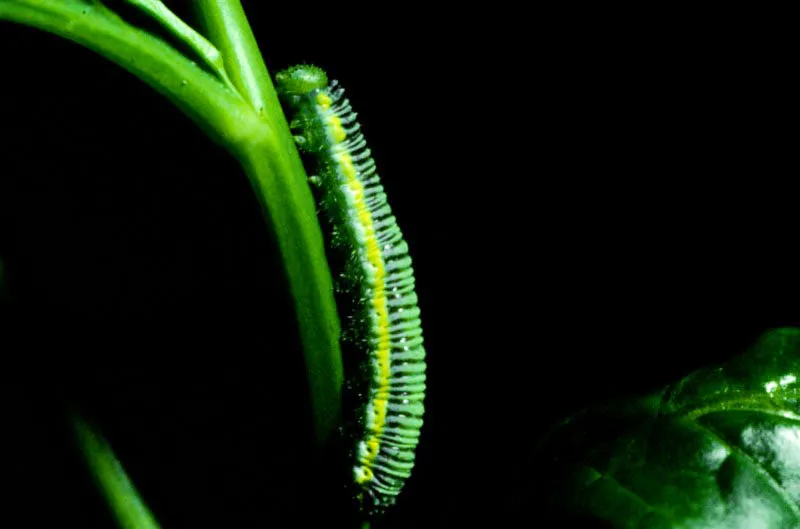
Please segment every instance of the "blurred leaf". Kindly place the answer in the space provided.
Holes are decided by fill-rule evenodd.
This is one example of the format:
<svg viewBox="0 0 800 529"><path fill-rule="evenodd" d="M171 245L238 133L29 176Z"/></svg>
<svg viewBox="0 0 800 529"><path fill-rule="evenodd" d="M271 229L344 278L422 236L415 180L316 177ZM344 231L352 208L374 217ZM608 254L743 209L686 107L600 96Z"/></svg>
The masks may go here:
<svg viewBox="0 0 800 529"><path fill-rule="evenodd" d="M582 412L560 426L543 446L543 460L538 463L548 490L544 495L555 516L571 515L600 527L648 529L795 529L800 527L800 387L800 329L786 328L767 332L749 352L721 367L699 370L667 389L662 399L642 400L650 405L615 404Z"/></svg>

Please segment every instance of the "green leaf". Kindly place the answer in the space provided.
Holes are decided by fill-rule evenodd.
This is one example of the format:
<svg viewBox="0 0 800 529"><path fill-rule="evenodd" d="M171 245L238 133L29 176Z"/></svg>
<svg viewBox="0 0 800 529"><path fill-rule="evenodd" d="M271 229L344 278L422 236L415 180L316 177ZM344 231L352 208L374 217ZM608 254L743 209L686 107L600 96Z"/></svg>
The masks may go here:
<svg viewBox="0 0 800 529"><path fill-rule="evenodd" d="M770 331L747 353L721 367L698 370L665 391L659 406L613 405L581 412L557 429L543 447L550 478L550 504L557 512L603 523L603 527L639 529L787 529L800 527L800 382L800 329L788 328Z"/></svg>

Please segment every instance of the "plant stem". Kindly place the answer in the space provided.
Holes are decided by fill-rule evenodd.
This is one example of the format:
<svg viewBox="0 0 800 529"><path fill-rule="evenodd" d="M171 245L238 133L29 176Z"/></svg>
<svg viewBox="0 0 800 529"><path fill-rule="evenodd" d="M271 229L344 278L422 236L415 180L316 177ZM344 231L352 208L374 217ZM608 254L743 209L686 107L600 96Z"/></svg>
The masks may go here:
<svg viewBox="0 0 800 529"><path fill-rule="evenodd" d="M322 445L338 426L341 413L341 391L343 377L338 338L339 334L338 319L332 293L331 281L312 195L304 181L300 187L284 176L292 174L286 152L271 143L244 153L241 160L265 212L266 219L276 238L282 255L297 313L298 323L305 352L317 440Z"/></svg>
<svg viewBox="0 0 800 529"><path fill-rule="evenodd" d="M158 22L168 31L187 45L198 55L225 84L235 91L235 87L231 84L224 67L224 62L220 53L211 43L189 26L169 9L161 0L127 0L127 2L137 7Z"/></svg>
<svg viewBox="0 0 800 529"><path fill-rule="evenodd" d="M323 444L338 426L341 414L341 388L344 380L339 340L339 327L330 274L325 257L321 231L316 216L316 208L302 163L254 35L239 0L197 0L193 5L209 39L222 53L227 71L233 83L275 134L274 141L263 146L263 150L249 149L240 158L265 212L265 216L275 235L280 248L295 304L307 367L317 441Z"/></svg>
<svg viewBox="0 0 800 529"><path fill-rule="evenodd" d="M288 158L289 163L296 178L303 180L302 186L307 187L305 171L278 97L256 41L239 0L197 0L193 5L200 21L215 46L220 49L228 72L234 84L243 96L274 132ZM301 186L299 180L296 185Z"/></svg>
<svg viewBox="0 0 800 529"><path fill-rule="evenodd" d="M96 483L111 509L119 527L123 529L156 529L160 527L147 507L144 503L108 444L99 433L75 413L70 413L76 439Z"/></svg>
<svg viewBox="0 0 800 529"><path fill-rule="evenodd" d="M259 115L282 116L282 111L255 38L239 0L198 0L193 3L196 14L208 37L221 52L228 72L234 84L250 103Z"/></svg>
<svg viewBox="0 0 800 529"><path fill-rule="evenodd" d="M108 58L135 75L167 97L189 116L214 140L225 148L240 161L250 179L281 252L295 306L307 366L317 441L324 444L339 424L341 406L342 364L339 343L339 325L320 227L316 217L316 209L301 161L254 37L239 0L198 0L196 4L201 20L205 22L211 39L223 56L230 80L240 93L234 91L162 40L129 24L99 2L82 0L0 0L0 19L21 23L70 39Z"/></svg>
<svg viewBox="0 0 800 529"><path fill-rule="evenodd" d="M0 20L8 20L33 27L64 37L99 53L135 75L168 98L205 130L213 140L232 150L238 146L253 141L252 137L264 134L264 124L239 95L224 86L222 82L158 38L129 24L98 2L91 3L78 0L0 0Z"/></svg>

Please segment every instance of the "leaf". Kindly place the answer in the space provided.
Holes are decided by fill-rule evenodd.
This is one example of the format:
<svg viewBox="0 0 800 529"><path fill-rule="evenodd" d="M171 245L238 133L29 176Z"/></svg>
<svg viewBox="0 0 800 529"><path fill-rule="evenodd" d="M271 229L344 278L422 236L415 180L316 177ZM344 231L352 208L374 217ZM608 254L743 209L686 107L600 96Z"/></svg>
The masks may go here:
<svg viewBox="0 0 800 529"><path fill-rule="evenodd" d="M558 517L569 515L596 522L602 527L641 529L787 529L800 527L800 377L800 329L786 328L767 332L750 351L722 367L699 370L669 388L658 399L611 405L579 413L557 429L542 447L546 457L543 476L548 476L550 506Z"/></svg>

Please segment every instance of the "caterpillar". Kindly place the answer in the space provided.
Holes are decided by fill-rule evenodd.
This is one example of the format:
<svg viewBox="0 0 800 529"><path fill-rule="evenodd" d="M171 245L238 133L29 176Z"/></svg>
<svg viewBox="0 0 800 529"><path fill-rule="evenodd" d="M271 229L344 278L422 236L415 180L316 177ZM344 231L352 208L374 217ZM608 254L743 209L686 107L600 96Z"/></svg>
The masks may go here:
<svg viewBox="0 0 800 529"><path fill-rule="evenodd" d="M335 80L329 83L324 71L314 66L299 65L280 72L275 77L277 90L287 109L298 147L314 159L317 174L309 179L322 189L321 207L333 229L333 244L344 248L349 258L345 272L338 277L337 288L354 294L356 308L361 317L355 318L353 334L359 349L363 349L366 380L366 400L361 404L360 431L356 437L352 474L362 508L370 515L381 512L394 503L413 467L423 419L426 382L425 354L413 270L406 243L392 213L355 113Z"/></svg>

